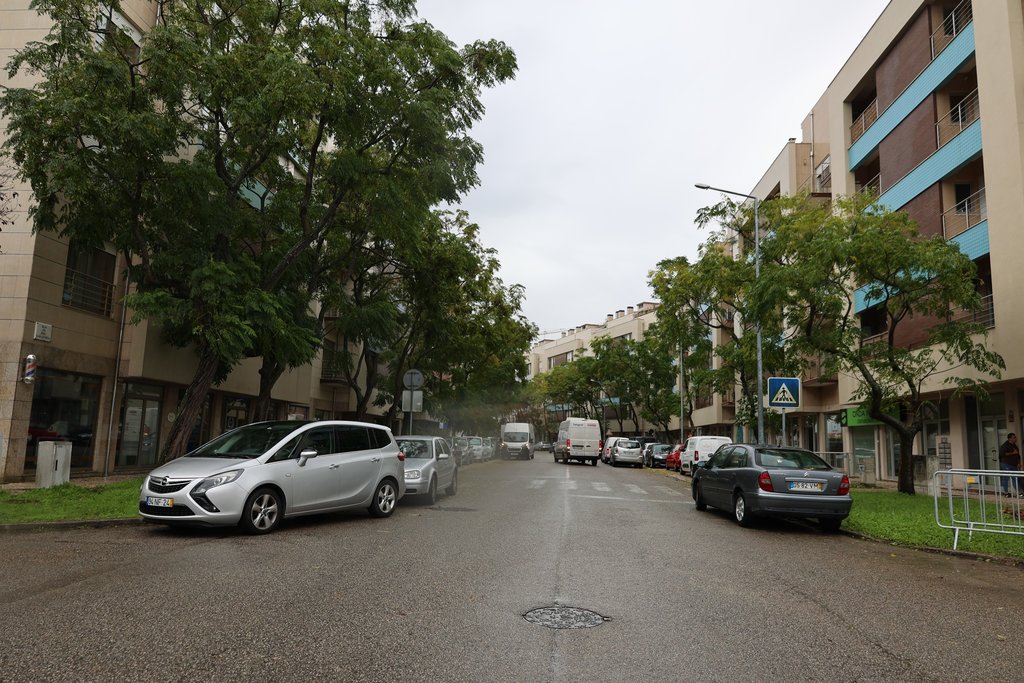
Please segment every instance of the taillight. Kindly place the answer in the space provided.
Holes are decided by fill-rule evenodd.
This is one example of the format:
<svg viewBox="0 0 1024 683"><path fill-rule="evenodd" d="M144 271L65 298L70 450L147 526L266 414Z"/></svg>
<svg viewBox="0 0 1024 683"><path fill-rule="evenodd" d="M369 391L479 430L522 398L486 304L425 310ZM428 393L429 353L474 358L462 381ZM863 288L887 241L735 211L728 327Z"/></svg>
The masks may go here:
<svg viewBox="0 0 1024 683"><path fill-rule="evenodd" d="M406 459L404 452L400 451L399 450L398 457L399 461L402 462Z"/></svg>
<svg viewBox="0 0 1024 683"><path fill-rule="evenodd" d="M850 481L848 475L844 474L840 483L838 491L838 495L847 495L850 490Z"/></svg>
<svg viewBox="0 0 1024 683"><path fill-rule="evenodd" d="M694 462L697 462L699 459L699 451L696 451L695 449L694 454L694 459L693 457Z"/></svg>
<svg viewBox="0 0 1024 683"><path fill-rule="evenodd" d="M603 450L603 440L600 440L599 438L599 450Z"/></svg>
<svg viewBox="0 0 1024 683"><path fill-rule="evenodd" d="M571 439L567 438L566 446L566 450L567 449L571 448Z"/></svg>
<svg viewBox="0 0 1024 683"><path fill-rule="evenodd" d="M774 492L774 489L769 472L762 472L758 478L758 485L761 490L768 492Z"/></svg>

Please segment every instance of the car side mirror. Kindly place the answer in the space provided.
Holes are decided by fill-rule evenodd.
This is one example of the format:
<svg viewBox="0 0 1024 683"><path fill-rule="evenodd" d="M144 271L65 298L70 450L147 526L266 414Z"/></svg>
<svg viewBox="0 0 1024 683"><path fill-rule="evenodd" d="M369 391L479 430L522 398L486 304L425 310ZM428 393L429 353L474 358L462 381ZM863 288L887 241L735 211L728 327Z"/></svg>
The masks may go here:
<svg viewBox="0 0 1024 683"><path fill-rule="evenodd" d="M439 461L440 460L445 460L450 458L450 455L447 453L441 453L437 455Z"/></svg>
<svg viewBox="0 0 1024 683"><path fill-rule="evenodd" d="M315 458L318 454L317 450L310 448L301 451L298 464L301 467L305 465L307 460L311 458Z"/></svg>

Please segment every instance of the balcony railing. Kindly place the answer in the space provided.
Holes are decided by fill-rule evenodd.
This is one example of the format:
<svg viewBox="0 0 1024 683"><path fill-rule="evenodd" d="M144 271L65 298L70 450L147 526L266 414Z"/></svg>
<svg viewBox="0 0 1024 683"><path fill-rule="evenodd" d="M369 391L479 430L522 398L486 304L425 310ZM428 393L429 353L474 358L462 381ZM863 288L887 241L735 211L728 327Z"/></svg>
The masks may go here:
<svg viewBox="0 0 1024 683"><path fill-rule="evenodd" d="M987 329L995 327L993 295L990 294L982 297L981 307L976 311L970 311L958 310L950 312L950 320L956 322L964 322L980 324Z"/></svg>
<svg viewBox="0 0 1024 683"><path fill-rule="evenodd" d="M322 348L322 363L320 381L324 383L338 383L347 384L348 380L344 368L344 364L346 360L343 355L339 350L329 347Z"/></svg>
<svg viewBox="0 0 1024 683"><path fill-rule="evenodd" d="M931 34L931 56L933 60L954 40L973 19L972 0L964 0L958 6L945 16L938 29Z"/></svg>
<svg viewBox="0 0 1024 683"><path fill-rule="evenodd" d="M824 357L820 357L810 358L802 374L804 382L809 386L814 386L838 382L838 376L836 372L826 372L825 369L826 362Z"/></svg>
<svg viewBox="0 0 1024 683"><path fill-rule="evenodd" d="M976 90L954 107L936 123L936 130L937 146L941 147L954 138L962 131L980 118L980 111L978 91Z"/></svg>
<svg viewBox="0 0 1024 683"><path fill-rule="evenodd" d="M942 215L943 237L948 240L962 233L986 219L987 215L985 192L984 188L959 202L953 207L946 211Z"/></svg>
<svg viewBox="0 0 1024 683"><path fill-rule="evenodd" d="M62 301L64 305L109 317L111 312L114 289L114 283L77 271L66 269Z"/></svg>
<svg viewBox="0 0 1024 683"><path fill-rule="evenodd" d="M851 144L861 137L866 131L878 118L878 109L877 100L875 98L853 122L851 126Z"/></svg>
<svg viewBox="0 0 1024 683"><path fill-rule="evenodd" d="M880 193L880 172L866 182L860 183L861 182L856 183L856 188L858 192L868 189L872 190L876 195Z"/></svg>

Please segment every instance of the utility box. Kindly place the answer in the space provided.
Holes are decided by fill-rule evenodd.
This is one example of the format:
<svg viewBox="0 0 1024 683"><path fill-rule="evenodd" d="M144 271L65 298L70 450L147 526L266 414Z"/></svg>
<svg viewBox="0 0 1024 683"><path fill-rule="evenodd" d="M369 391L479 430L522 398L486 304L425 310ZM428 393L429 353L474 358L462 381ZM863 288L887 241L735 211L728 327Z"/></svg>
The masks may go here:
<svg viewBox="0 0 1024 683"><path fill-rule="evenodd" d="M72 443L65 441L59 442L45 441L38 444L37 455L36 477L35 482L37 488L46 488L68 483L70 479L70 471L72 451Z"/></svg>
<svg viewBox="0 0 1024 683"><path fill-rule="evenodd" d="M860 479L862 484L872 486L877 484L877 476L875 460L874 454L867 456L855 456L856 468L856 473Z"/></svg>

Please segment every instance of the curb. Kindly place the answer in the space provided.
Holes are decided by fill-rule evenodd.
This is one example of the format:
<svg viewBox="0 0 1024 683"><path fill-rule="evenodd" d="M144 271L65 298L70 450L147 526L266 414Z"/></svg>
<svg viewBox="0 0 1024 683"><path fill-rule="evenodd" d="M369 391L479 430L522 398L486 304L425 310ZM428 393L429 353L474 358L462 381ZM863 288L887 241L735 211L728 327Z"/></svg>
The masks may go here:
<svg viewBox="0 0 1024 683"><path fill-rule="evenodd" d="M145 523L142 518L123 518L67 521L33 522L0 525L0 534L12 534L43 530L62 530L78 528L98 528L133 525L141 525Z"/></svg>

